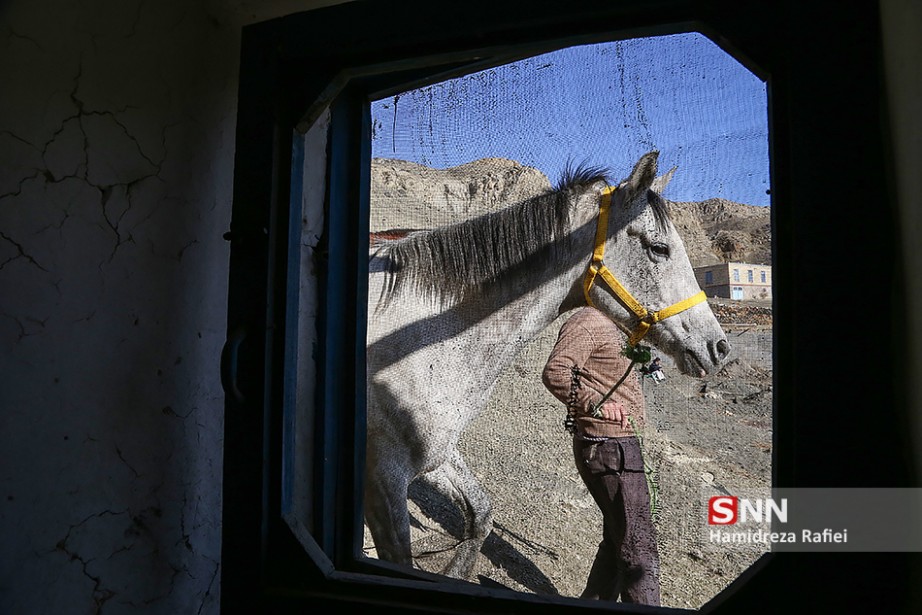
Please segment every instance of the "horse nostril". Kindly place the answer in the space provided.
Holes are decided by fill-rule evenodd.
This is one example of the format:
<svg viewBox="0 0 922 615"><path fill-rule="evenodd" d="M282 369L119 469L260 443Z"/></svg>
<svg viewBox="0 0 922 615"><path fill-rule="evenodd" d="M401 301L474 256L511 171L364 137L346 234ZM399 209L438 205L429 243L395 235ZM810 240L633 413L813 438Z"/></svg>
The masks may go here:
<svg viewBox="0 0 922 615"><path fill-rule="evenodd" d="M730 344L725 337L716 343L712 348L712 359L715 364L719 364L721 362L729 355L731 348Z"/></svg>
<svg viewBox="0 0 922 615"><path fill-rule="evenodd" d="M727 341L727 337L709 344L707 349L711 351L711 363L715 365L720 365L727 357L730 353L730 342Z"/></svg>

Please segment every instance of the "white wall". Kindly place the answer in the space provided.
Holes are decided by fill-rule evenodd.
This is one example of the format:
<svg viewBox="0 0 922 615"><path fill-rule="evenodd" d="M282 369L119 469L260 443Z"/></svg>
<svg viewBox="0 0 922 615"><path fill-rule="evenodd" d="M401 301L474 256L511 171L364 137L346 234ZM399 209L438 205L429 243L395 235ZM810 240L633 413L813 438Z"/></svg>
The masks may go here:
<svg viewBox="0 0 922 615"><path fill-rule="evenodd" d="M240 26L320 2L191 2L186 0L14 1L0 5L0 613L18 614L119 612L216 613L219 589L223 403L217 364L225 334L229 246L221 239L230 224Z"/></svg>

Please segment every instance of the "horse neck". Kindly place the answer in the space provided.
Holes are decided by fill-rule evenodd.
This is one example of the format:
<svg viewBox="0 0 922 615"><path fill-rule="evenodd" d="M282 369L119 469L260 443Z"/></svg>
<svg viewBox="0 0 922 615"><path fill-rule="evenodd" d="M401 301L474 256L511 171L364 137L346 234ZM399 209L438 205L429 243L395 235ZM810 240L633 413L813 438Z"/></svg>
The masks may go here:
<svg viewBox="0 0 922 615"><path fill-rule="evenodd" d="M591 255L598 209L594 195L588 195L585 203L578 203L571 211L570 230L560 240L536 253L489 285L479 294L478 301L485 314L491 314L490 319L507 326L497 328L496 334L500 337L525 343L537 336L561 314L585 303L582 290L583 277Z"/></svg>
<svg viewBox="0 0 922 615"><path fill-rule="evenodd" d="M479 296L485 313L489 314L487 319L498 324L494 329L496 339L504 338L525 343L537 336L561 314L561 307L571 292L572 282L567 275L561 275L557 272L550 276L549 272L538 269L534 269L527 272L526 278L513 281L500 279L488 288Z"/></svg>

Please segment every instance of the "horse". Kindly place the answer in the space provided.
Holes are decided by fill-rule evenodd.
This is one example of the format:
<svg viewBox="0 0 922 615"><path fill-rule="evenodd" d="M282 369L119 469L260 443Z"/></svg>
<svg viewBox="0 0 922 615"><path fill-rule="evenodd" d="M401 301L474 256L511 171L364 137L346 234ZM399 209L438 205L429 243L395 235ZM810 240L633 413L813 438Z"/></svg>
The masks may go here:
<svg viewBox="0 0 922 615"><path fill-rule="evenodd" d="M608 169L584 165L568 167L555 187L516 204L457 224L394 235L370 246L367 357L367 439L364 498L365 520L380 559L412 567L408 497L409 484L419 477L460 508L464 521L463 535L442 574L461 579L470 577L478 554L493 526L490 499L458 450L459 437L486 404L503 369L558 316L587 304L599 309L630 335L632 346L645 339L673 359L679 372L702 377L719 369L730 352L730 344L700 290L681 239L668 216L668 203L660 194L676 169L657 178L658 151L651 151L639 158L628 178L612 188Z"/></svg>

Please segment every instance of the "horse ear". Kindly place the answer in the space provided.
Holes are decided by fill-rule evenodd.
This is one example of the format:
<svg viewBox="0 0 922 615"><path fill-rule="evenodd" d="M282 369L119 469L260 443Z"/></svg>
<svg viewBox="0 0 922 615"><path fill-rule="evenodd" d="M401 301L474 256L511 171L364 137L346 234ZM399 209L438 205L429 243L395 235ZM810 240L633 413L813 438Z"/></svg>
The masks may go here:
<svg viewBox="0 0 922 615"><path fill-rule="evenodd" d="M628 194L629 200L633 199L636 195L650 188L656 178L658 151L652 151L643 155L636 164L630 176L622 185Z"/></svg>
<svg viewBox="0 0 922 615"><path fill-rule="evenodd" d="M661 195L670 181L671 181L678 166L673 166L667 173L655 179L651 186L651 190Z"/></svg>

